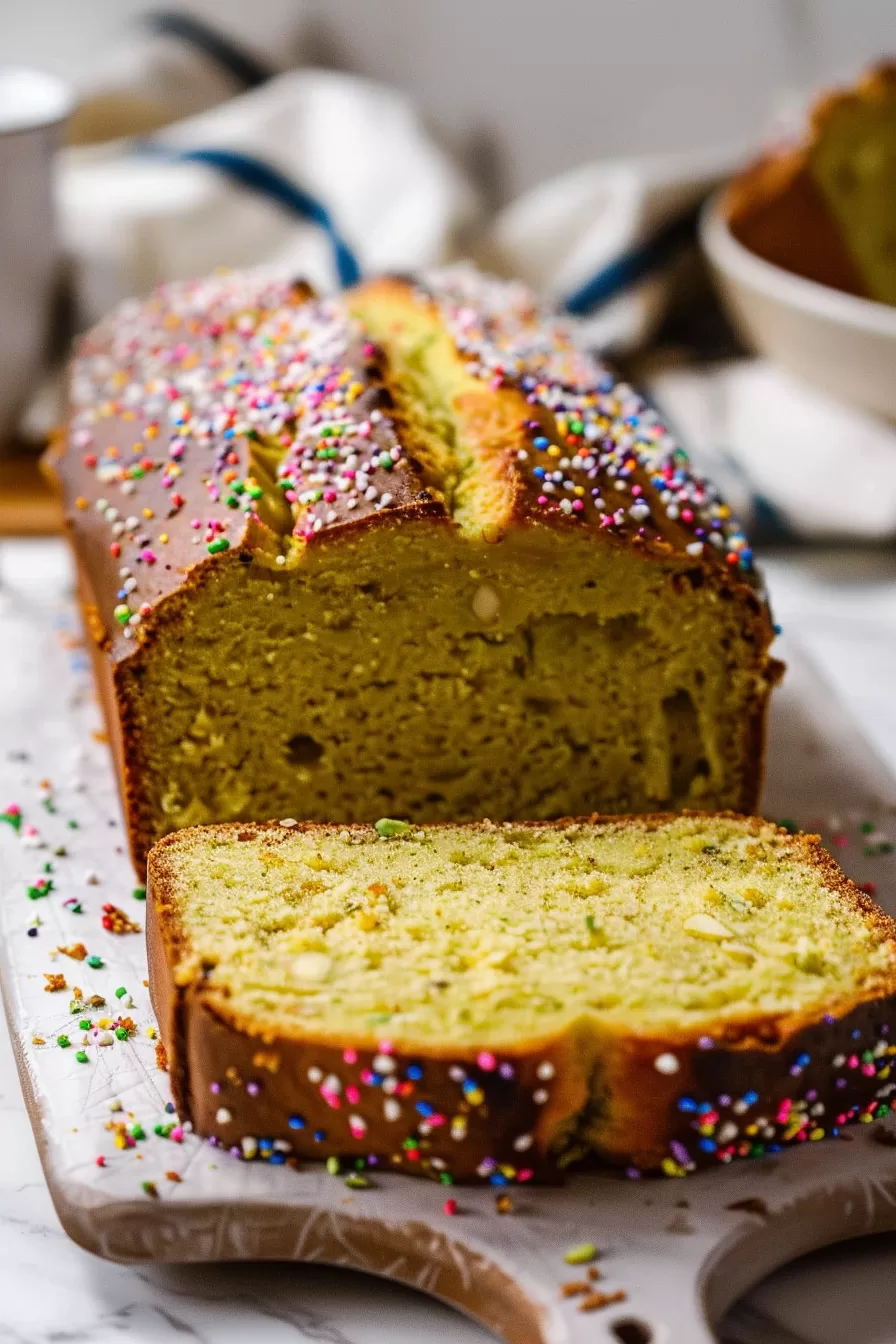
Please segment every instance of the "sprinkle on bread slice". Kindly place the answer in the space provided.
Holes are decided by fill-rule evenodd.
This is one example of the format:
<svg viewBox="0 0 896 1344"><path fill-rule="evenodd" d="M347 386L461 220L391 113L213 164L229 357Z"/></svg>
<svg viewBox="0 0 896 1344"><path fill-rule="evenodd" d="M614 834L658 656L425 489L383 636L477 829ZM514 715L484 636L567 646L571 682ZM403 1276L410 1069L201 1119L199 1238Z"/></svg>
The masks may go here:
<svg viewBox="0 0 896 1344"><path fill-rule="evenodd" d="M176 1102L201 1134L247 1158L330 1157L451 1179L526 1180L589 1157L671 1174L836 1133L850 1120L887 1114L892 1086L889 1027L896 988L896 925L850 882L812 836L790 835L766 822L725 814L418 827L401 821L346 827L288 823L186 829L158 843L149 857L152 993L172 1067Z"/></svg>

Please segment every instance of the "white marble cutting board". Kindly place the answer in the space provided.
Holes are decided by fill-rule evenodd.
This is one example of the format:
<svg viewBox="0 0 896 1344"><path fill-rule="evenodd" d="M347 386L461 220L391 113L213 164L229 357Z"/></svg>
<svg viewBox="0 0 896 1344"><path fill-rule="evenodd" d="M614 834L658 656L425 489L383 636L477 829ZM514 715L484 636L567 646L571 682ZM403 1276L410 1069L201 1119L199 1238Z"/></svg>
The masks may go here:
<svg viewBox="0 0 896 1344"><path fill-rule="evenodd" d="M855 1127L852 1142L827 1142L677 1182L580 1175L560 1188L512 1191L513 1211L499 1215L493 1189L457 1189L458 1215L443 1214L444 1189L400 1176L377 1176L375 1189L353 1191L315 1165L300 1171L234 1162L187 1134L182 1143L154 1134L156 1124L171 1125L167 1076L157 1068L141 935L114 936L101 928L101 907L110 902L142 925L144 906L135 899L112 776L74 612L61 603L53 627L24 597L4 626L4 657L17 663L0 714L0 809L14 801L22 807L23 826L0 825L0 970L13 1041L53 1200L67 1230L91 1251L123 1261L306 1260L352 1266L407 1282L459 1305L512 1344L617 1341L627 1344L704 1344L728 1304L771 1269L802 1252L840 1238L896 1227L896 1149L880 1143L881 1125ZM786 649L792 667L775 706L766 813L822 829L852 877L876 883L880 899L896 913L896 860L878 849L896 834L896 787L803 658ZM562 1298L561 1284L584 1277L562 1259L567 1248L588 1239L601 1250L599 1290L625 1292L626 1301L582 1314L580 1297ZM107 998L110 1017L129 1016L137 1034L105 1045L87 1041L68 1009L73 985ZM79 942L104 961L95 969L53 951ZM26 895L50 860L54 891L34 901ZM110 1126L123 1122L146 1134L121 1150ZM46 993L46 974L63 974L69 989ZM66 1050L55 1043L63 1032L73 1043Z"/></svg>

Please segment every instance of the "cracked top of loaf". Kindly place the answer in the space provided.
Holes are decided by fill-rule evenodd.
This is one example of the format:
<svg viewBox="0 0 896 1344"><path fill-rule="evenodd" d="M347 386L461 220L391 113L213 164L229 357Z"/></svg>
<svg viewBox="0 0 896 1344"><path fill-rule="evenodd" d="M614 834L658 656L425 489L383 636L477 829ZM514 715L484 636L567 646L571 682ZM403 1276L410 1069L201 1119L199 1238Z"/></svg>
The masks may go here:
<svg viewBox="0 0 896 1344"><path fill-rule="evenodd" d="M262 269L164 286L146 301L126 301L79 343L71 371L69 433L50 453L82 559L90 572L101 642L123 654L157 603L199 565L214 565L231 548L283 568L299 563L305 550L359 529L433 518L471 537L497 542L512 527L585 529L601 545L629 547L713 573L725 586L757 586L747 537L715 489L696 474L657 411L583 346L576 321L541 310L527 288L457 266L415 278L377 278L337 298L317 298L306 285Z"/></svg>

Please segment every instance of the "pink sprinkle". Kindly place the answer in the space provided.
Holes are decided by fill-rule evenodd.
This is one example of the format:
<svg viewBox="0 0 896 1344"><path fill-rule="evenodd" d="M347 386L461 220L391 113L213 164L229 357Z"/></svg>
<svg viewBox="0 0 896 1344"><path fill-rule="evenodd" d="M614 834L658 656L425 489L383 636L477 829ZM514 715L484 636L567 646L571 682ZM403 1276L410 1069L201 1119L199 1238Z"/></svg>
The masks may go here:
<svg viewBox="0 0 896 1344"><path fill-rule="evenodd" d="M371 358L376 352L376 346L370 342L366 342L363 347L363 354L365 358Z"/></svg>
<svg viewBox="0 0 896 1344"><path fill-rule="evenodd" d="M106 1160L104 1156L100 1155L95 1160L96 1165L99 1167L104 1167L106 1164Z"/></svg>
<svg viewBox="0 0 896 1344"><path fill-rule="evenodd" d="M534 1174L533 1170L529 1169L522 1169L517 1172L517 1181L521 1183L527 1182L533 1178Z"/></svg>
<svg viewBox="0 0 896 1344"><path fill-rule="evenodd" d="M174 1141L178 1143L182 1142L184 1137L184 1131L182 1127L178 1125L171 1131L170 1138Z"/></svg>
<svg viewBox="0 0 896 1344"><path fill-rule="evenodd" d="M361 1079L362 1083L369 1086L373 1080L373 1073L368 1069L363 1069L361 1075Z"/></svg>
<svg viewBox="0 0 896 1344"><path fill-rule="evenodd" d="M6 809L6 814L16 816L21 815L21 807L17 804L10 804Z"/></svg>
<svg viewBox="0 0 896 1344"><path fill-rule="evenodd" d="M356 1049L348 1048L343 1053L343 1058L345 1063L351 1065L355 1064L358 1058Z"/></svg>
<svg viewBox="0 0 896 1344"><path fill-rule="evenodd" d="M323 497L324 502L333 503L338 497L337 492L332 489L324 490Z"/></svg>
<svg viewBox="0 0 896 1344"><path fill-rule="evenodd" d="M387 1055L394 1053L394 1046L392 1042L387 1040L379 1042L378 1052Z"/></svg>
<svg viewBox="0 0 896 1344"><path fill-rule="evenodd" d="M354 1085L347 1085L345 1092L346 1098L349 1103L353 1105L357 1104L360 1099L360 1090Z"/></svg>
<svg viewBox="0 0 896 1344"><path fill-rule="evenodd" d="M849 1068L854 1069L858 1066L859 1061L857 1055L852 1055L848 1058L847 1063Z"/></svg>
<svg viewBox="0 0 896 1344"><path fill-rule="evenodd" d="M841 848L848 846L848 837L842 833L837 833L832 838L834 845Z"/></svg>
<svg viewBox="0 0 896 1344"><path fill-rule="evenodd" d="M583 511L584 507L583 501L581 499L577 499L572 502L572 510L578 513Z"/></svg>
<svg viewBox="0 0 896 1344"><path fill-rule="evenodd" d="M486 1051L481 1051L477 1057L477 1063L482 1070L490 1072L495 1069L497 1061L494 1055L490 1052Z"/></svg>
<svg viewBox="0 0 896 1344"><path fill-rule="evenodd" d="M201 520L197 518L193 518L190 523L191 529L197 530L201 528L202 526Z"/></svg>
<svg viewBox="0 0 896 1344"><path fill-rule="evenodd" d="M341 1100L338 1095L331 1091L321 1088L321 1094L329 1106L333 1109L341 1109Z"/></svg>
<svg viewBox="0 0 896 1344"><path fill-rule="evenodd" d="M873 1063L869 1062L862 1065L862 1074L868 1077L873 1077L875 1074L875 1067Z"/></svg>
<svg viewBox="0 0 896 1344"><path fill-rule="evenodd" d="M548 502L548 498L544 495L540 495L537 501L540 506L546 506Z"/></svg>
<svg viewBox="0 0 896 1344"><path fill-rule="evenodd" d="M632 486L631 493L634 498L637 498L641 496L643 492L642 486L636 484Z"/></svg>
<svg viewBox="0 0 896 1344"><path fill-rule="evenodd" d="M150 565L156 563L157 558L154 552L149 548L144 548L139 554L141 560Z"/></svg>

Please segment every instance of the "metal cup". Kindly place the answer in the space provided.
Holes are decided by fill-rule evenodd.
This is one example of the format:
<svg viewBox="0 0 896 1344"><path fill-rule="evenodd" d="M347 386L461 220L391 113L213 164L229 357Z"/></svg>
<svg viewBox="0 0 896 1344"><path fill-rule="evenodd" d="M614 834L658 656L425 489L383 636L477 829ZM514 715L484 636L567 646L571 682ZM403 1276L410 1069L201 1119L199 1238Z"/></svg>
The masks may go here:
<svg viewBox="0 0 896 1344"><path fill-rule="evenodd" d="M68 86L51 75L27 68L0 66L0 446L8 441L37 378L47 346L58 263L58 242L53 201L52 160L73 102Z"/></svg>

